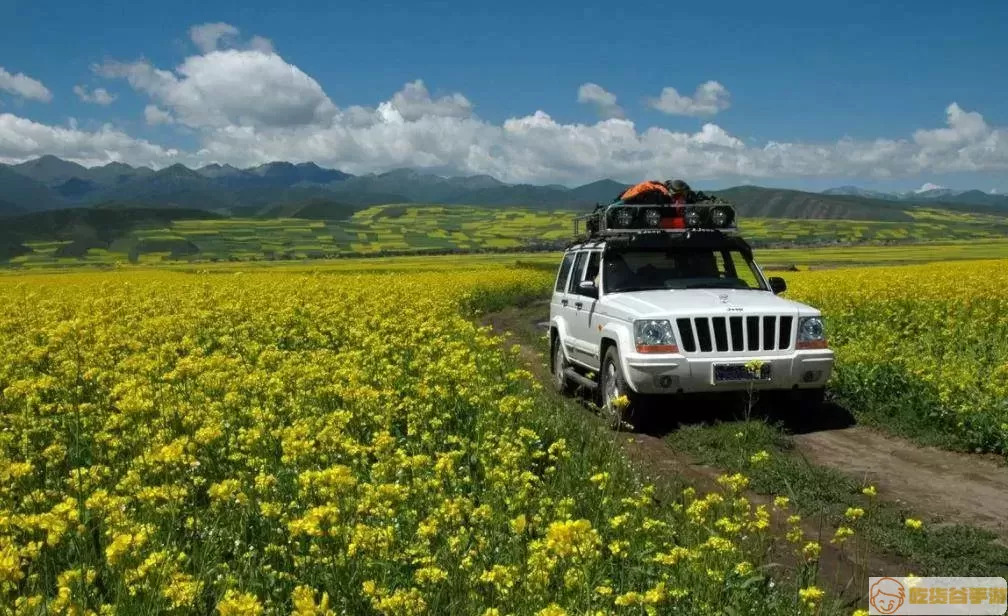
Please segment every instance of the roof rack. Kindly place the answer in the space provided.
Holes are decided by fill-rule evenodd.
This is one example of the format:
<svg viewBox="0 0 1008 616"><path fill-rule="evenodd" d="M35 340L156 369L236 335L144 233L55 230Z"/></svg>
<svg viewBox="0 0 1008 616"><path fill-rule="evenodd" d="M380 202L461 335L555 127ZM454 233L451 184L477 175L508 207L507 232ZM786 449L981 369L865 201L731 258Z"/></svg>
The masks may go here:
<svg viewBox="0 0 1008 616"><path fill-rule="evenodd" d="M696 231L716 232L728 235L738 234L735 207L728 202L712 196L697 193L703 200L697 199L693 202L681 203L627 203L619 199L607 204L597 204L592 212L574 218L574 237L581 240L649 234L690 235Z"/></svg>

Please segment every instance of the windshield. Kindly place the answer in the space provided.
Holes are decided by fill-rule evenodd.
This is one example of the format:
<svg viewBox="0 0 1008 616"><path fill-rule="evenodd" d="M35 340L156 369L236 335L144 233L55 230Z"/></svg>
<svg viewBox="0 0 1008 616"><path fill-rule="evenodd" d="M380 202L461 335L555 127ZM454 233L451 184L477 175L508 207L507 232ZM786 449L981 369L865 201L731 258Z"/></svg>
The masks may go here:
<svg viewBox="0 0 1008 616"><path fill-rule="evenodd" d="M613 293L648 290L706 288L751 289L768 290L763 284L754 263L741 250L730 248L720 249L688 247L677 247L672 249L619 251L607 253L604 259L603 286L605 293Z"/></svg>

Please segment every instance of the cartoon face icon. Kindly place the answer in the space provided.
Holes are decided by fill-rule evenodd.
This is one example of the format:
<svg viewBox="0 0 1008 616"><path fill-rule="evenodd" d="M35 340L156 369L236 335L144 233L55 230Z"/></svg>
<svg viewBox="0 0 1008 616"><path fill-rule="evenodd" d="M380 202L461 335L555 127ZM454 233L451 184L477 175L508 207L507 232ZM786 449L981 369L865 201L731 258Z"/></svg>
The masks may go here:
<svg viewBox="0 0 1008 616"><path fill-rule="evenodd" d="M905 600L905 589L902 583L892 578L885 577L875 582L871 587L869 594L870 605L882 614L894 614L903 604Z"/></svg>

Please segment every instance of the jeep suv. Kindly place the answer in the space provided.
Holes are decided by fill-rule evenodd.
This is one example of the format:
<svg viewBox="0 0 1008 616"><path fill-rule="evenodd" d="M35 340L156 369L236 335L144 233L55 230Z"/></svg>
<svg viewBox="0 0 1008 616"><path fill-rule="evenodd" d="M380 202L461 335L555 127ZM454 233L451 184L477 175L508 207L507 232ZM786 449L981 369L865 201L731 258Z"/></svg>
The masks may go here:
<svg viewBox="0 0 1008 616"><path fill-rule="evenodd" d="M814 308L779 296L787 289L783 278L766 278L754 260L751 247L734 232L734 211L711 215L683 212L684 208L649 208L657 214L635 206L614 216L613 208L604 208L587 217L590 234L566 249L557 273L550 308L551 367L555 389L568 394L576 385L593 391L605 416L618 423L627 417L643 396L745 390L784 393L787 400L813 412L823 400L824 387L831 374L834 357L825 340L822 314ZM705 225L703 220L716 220L720 225ZM641 229L633 220L648 220Z"/></svg>

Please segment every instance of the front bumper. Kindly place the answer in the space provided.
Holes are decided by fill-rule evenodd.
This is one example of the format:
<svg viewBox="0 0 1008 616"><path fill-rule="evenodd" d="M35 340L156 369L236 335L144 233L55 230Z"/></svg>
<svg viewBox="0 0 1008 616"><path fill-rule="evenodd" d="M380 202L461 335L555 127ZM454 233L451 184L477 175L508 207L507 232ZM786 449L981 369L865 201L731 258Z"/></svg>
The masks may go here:
<svg viewBox="0 0 1008 616"><path fill-rule="evenodd" d="M800 350L785 354L759 355L726 354L720 355L688 356L680 354L657 355L641 354L630 354L623 359L624 376L634 391L644 394L689 393L745 390L751 387L757 390L808 389L823 387L831 375L834 363L834 352L828 349ZM718 364L744 364L755 359L769 365L770 375L769 380L714 381L714 366Z"/></svg>

